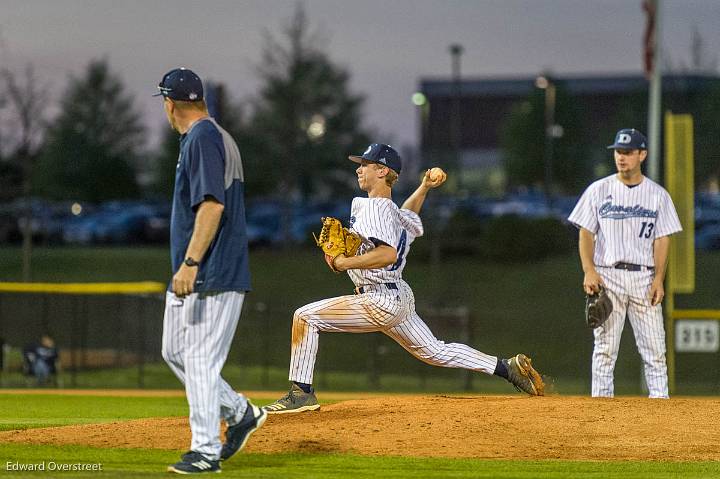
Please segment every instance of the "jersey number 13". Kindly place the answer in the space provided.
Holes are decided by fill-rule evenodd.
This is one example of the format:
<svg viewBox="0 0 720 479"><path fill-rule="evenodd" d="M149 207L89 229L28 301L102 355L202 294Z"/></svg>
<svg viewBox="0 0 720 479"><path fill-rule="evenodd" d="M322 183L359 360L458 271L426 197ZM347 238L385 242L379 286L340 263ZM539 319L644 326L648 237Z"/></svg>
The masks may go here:
<svg viewBox="0 0 720 479"><path fill-rule="evenodd" d="M654 223L650 222L642 222L641 231L640 229L639 237L651 238L654 227Z"/></svg>

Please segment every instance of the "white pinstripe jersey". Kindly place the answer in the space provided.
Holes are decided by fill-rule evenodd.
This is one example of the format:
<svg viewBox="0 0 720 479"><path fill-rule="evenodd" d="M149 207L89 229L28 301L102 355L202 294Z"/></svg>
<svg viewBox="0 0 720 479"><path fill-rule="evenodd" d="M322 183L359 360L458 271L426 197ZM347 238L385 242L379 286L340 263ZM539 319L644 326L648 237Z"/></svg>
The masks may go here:
<svg viewBox="0 0 720 479"><path fill-rule="evenodd" d="M629 187L620 181L615 174L592 183L584 192L568 219L572 223L595 234L595 245L594 262L596 266L607 267L622 262L654 267L653 240L676 233L682 230L678 216L670 196L664 188L646 177L636 187Z"/></svg>
<svg viewBox="0 0 720 479"><path fill-rule="evenodd" d="M397 261L393 264L381 269L358 269L348 270L348 274L356 286L395 282L401 280L403 271L410 245L415 238L423 234L423 227L420 218L415 212L405 209L401 209L389 198L366 198L358 197L353 199L351 209L350 228L362 237L363 241L357 254L362 255L376 247L371 238L381 241L397 249Z"/></svg>

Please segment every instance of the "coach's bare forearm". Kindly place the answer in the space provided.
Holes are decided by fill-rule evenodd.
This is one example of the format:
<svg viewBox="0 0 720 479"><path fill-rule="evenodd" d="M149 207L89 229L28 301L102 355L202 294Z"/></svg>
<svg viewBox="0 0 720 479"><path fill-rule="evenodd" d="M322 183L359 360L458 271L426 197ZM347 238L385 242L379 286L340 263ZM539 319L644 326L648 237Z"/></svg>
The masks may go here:
<svg viewBox="0 0 720 479"><path fill-rule="evenodd" d="M193 233L187 249L185 257L189 257L199 262L204 256L216 234L218 229L224 208L223 204L216 201L215 199L209 198L202 202L199 206L196 215Z"/></svg>
<svg viewBox="0 0 720 479"><path fill-rule="evenodd" d="M343 255L337 257L334 264L339 271L345 271L351 269L379 269L394 264L397 260L397 251L392 247L385 245L381 245L362 255L358 256L346 257Z"/></svg>
<svg viewBox="0 0 720 479"><path fill-rule="evenodd" d="M189 245L186 251L185 258L191 258L200 263L217 232L224 208L222 204L213 199L207 199L198 206L194 224L194 228ZM194 266L188 266L183 262L175 273L172 279L172 290L178 297L183 297L194 292L195 288L195 282L198 272L198 267Z"/></svg>

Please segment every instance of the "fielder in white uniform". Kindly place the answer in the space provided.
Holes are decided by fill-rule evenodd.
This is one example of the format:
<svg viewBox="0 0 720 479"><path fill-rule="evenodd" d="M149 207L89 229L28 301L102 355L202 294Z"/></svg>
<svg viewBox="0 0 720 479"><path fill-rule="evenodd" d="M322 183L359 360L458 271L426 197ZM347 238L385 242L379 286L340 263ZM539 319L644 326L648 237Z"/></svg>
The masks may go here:
<svg viewBox="0 0 720 479"><path fill-rule="evenodd" d="M220 376L237 326L245 294L250 288L244 200L244 175L238 147L230 135L209 117L200 78L190 70L179 68L166 73L158 87L170 125L180 133L180 153L177 165L170 230L170 240L173 276L167 292L162 341L162 355L171 369L185 386L190 411L191 449L179 462L169 467L168 471L183 474L220 472L220 461L228 458L243 447L249 437L265 421L266 413L234 391ZM228 426L225 443L220 442L220 419L225 419Z"/></svg>
<svg viewBox="0 0 720 479"><path fill-rule="evenodd" d="M661 302L664 296L664 281L671 235L682 230L672 199L665 189L642 174L641 166L647 155L647 141L642 133L634 129L623 129L618 132L614 143L607 148L613 149L617 173L592 183L583 194L569 217L569 221L579 228L579 252L584 273L583 288L589 294L599 290L600 284L605 286L613 303L613 313L603 325L594 329L594 347L592 359L592 397L614 397L613 373L626 316L629 318L644 365L644 370L650 398L668 398L668 386L665 335Z"/></svg>
<svg viewBox="0 0 720 479"><path fill-rule="evenodd" d="M293 316L290 370L291 389L287 395L265 408L268 413L291 413L318 409L320 406L312 388L313 376L320 332L346 332L355 333L382 332L393 339L414 356L429 364L445 367L469 369L503 377L520 390L532 395L542 395L544 386L539 374L533 369L529 358L522 354L503 360L483 353L463 344L446 343L437 339L415 311L415 301L411 287L401 278L411 243L424 232L419 214L429 190L444 184L446 174L439 167L426 172L419 187L399 209L391 198L391 189L401 170L401 158L391 146L380 144L371 144L362 156L350 156L351 160L360 164L356 171L359 187L369 195L352 201L350 227L364 239L356 257L339 256L335 261L335 267L341 271L347 271L355 286L355 294L321 300L299 308Z"/></svg>

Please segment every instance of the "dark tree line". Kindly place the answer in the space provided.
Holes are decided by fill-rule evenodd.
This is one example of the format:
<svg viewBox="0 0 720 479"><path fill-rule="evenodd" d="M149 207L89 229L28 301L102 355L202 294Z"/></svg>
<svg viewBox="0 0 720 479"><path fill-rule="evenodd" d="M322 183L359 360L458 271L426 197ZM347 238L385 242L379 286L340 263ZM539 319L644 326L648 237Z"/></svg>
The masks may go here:
<svg viewBox="0 0 720 479"><path fill-rule="evenodd" d="M79 76L71 78L58 100L51 99L30 68L21 76L5 70L0 74L0 202L27 195L96 202L149 195L164 197L171 196L178 153L178 135L165 124L157 149L148 151L147 131L133 97L105 59L95 59ZM247 173L247 188L249 196L270 195L290 201L347 192L353 178L342 159L351 151L361 151L372 138L362 125L363 96L349 90L350 72L332 62L323 48L322 39L310 29L304 10L299 7L279 36L266 32L261 63L256 67L261 86L255 97L240 102L226 93L232 86L205 79L212 96L211 109L221 124L238 140ZM557 83L555 121L563 127L563 135L553 140L552 189L557 192L577 193L594 177L611 171L612 164L602 148L620 125L645 125L648 100L644 92L628 97L605 125L590 125L581 105ZM540 89L516 106L504 123L502 145L509 188L544 185L545 173L544 92ZM664 97L665 106L679 113L693 112L696 124L696 178L698 187L720 174L720 137L715 133L720 107L720 84L694 95L681 93ZM150 183L137 184L139 171L150 172ZM51 121L47 120L49 110L60 111ZM706 64L698 53L695 63ZM602 145L593 138L603 138Z"/></svg>
<svg viewBox="0 0 720 479"><path fill-rule="evenodd" d="M331 61L309 29L304 11L299 8L279 39L268 32L258 73L263 85L256 97L242 104L226 95L226 85L206 80L206 89L212 92L211 112L238 141L248 175L247 188L250 195L280 195L285 198L301 199L320 193L329 194L347 186L348 164L338 161L349 152L363 149L370 139L361 126L361 109L365 98L349 91L349 73ZM160 143L155 152L146 150L147 136L136 101L105 59L92 60L80 76L71 78L58 103L59 114L37 132L39 114L29 104L18 118L27 123L12 153L7 146L0 165L4 182L15 184L7 198L30 194L50 198L100 202L112 199L136 198L144 194L169 197L172 192L179 145L178 134L165 125ZM48 106L36 91L17 96L11 89L17 84L8 81L9 98L23 98ZM139 167L150 162L151 183L140 186L137 181ZM24 134L42 138L31 147ZM0 129L0 152L4 144L2 133L8 129ZM22 191L22 181L28 184Z"/></svg>
<svg viewBox="0 0 720 479"><path fill-rule="evenodd" d="M113 73L106 60L93 60L88 66L83 76L72 80L60 102L60 114L51 125L48 131L47 141L33 178L36 193L50 198L67 198L95 202L112 199L136 197L139 192L135 177L134 165L138 162L141 148L145 142L144 129L132 96L126 92L121 80Z"/></svg>

